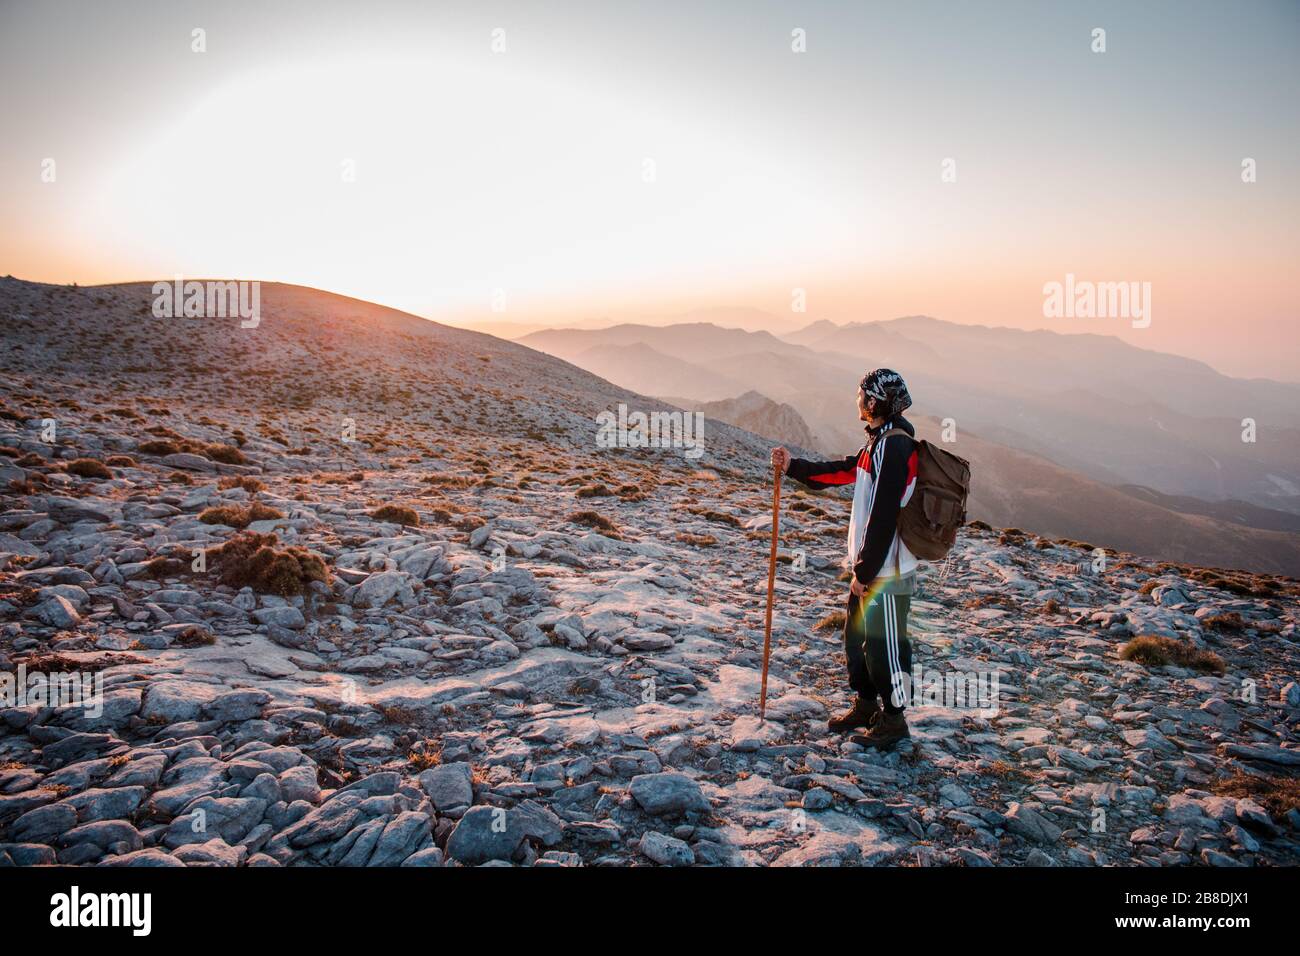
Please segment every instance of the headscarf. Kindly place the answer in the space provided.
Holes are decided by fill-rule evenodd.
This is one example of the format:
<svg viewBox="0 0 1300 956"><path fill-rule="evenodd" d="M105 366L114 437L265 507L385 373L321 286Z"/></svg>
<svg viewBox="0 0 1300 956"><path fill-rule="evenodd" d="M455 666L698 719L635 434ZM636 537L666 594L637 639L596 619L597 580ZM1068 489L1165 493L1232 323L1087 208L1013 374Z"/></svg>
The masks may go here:
<svg viewBox="0 0 1300 956"><path fill-rule="evenodd" d="M866 374L860 382L860 389L867 396L876 400L878 413L882 410L887 421L900 414L913 404L905 382L897 372L887 368L879 368Z"/></svg>

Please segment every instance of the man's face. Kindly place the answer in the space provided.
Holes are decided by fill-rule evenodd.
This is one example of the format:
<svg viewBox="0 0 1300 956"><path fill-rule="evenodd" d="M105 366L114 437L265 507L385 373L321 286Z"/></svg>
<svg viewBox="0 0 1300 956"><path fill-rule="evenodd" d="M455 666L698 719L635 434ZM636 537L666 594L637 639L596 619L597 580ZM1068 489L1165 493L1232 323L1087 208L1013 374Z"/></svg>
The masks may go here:
<svg viewBox="0 0 1300 956"><path fill-rule="evenodd" d="M871 409L870 405L871 401L863 390L859 389L857 392L857 402L860 420L866 422L871 422L872 418L870 413Z"/></svg>

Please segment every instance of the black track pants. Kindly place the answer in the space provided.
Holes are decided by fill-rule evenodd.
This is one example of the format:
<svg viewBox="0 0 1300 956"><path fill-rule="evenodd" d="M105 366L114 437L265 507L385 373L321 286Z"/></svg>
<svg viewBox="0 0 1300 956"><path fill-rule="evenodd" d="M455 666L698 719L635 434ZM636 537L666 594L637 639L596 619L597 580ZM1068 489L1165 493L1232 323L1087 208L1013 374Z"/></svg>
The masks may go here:
<svg viewBox="0 0 1300 956"><path fill-rule="evenodd" d="M910 595L883 593L872 594L869 604L862 598L849 594L844 633L844 644L850 687L861 696L871 701L880 695L886 712L897 713L905 708L910 692L911 668L911 646L907 631L907 620L910 607Z"/></svg>

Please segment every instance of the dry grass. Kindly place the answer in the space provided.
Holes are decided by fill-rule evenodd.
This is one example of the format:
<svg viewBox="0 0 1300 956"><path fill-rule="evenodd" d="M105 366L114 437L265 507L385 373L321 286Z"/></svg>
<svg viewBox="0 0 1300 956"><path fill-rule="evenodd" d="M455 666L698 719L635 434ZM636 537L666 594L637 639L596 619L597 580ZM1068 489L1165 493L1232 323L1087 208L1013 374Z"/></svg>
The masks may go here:
<svg viewBox="0 0 1300 956"><path fill-rule="evenodd" d="M680 531L675 534L675 540L694 547L713 547L718 543L716 538L711 535L705 534L698 534Z"/></svg>
<svg viewBox="0 0 1300 956"><path fill-rule="evenodd" d="M409 507L390 503L377 508L368 514L375 520L394 523L406 526L420 526L420 519L415 510Z"/></svg>
<svg viewBox="0 0 1300 956"><path fill-rule="evenodd" d="M80 477L106 480L113 479L113 474L103 461L91 458L78 458L68 463L65 470L69 473Z"/></svg>
<svg viewBox="0 0 1300 956"><path fill-rule="evenodd" d="M1246 623L1238 612L1232 611L1223 613L1208 615L1201 620L1203 627L1226 631L1241 631L1246 627Z"/></svg>
<svg viewBox="0 0 1300 956"><path fill-rule="evenodd" d="M265 489L265 484L260 480L251 476L227 476L220 479L218 483L218 490L228 490L234 488L241 488L251 494L255 494Z"/></svg>
<svg viewBox="0 0 1300 956"><path fill-rule="evenodd" d="M566 519L571 522L590 527L609 537L621 540L621 534L617 525L607 517L594 511L587 510L570 513Z"/></svg>
<svg viewBox="0 0 1300 956"><path fill-rule="evenodd" d="M299 546L277 549L278 538L273 534L259 534L246 532L238 535L210 552L221 583L237 588L248 586L261 593L271 593L286 597L304 593L312 581L329 582L328 568L321 557Z"/></svg>
<svg viewBox="0 0 1300 956"><path fill-rule="evenodd" d="M1249 798L1260 804L1273 818L1283 817L1292 810L1300 810L1300 778L1277 775L1255 776L1238 769L1232 777L1216 780L1211 785L1211 791L1218 795L1237 798Z"/></svg>
<svg viewBox="0 0 1300 956"><path fill-rule="evenodd" d="M286 517L283 513L259 502L253 502L245 506L234 506L226 505L207 508L198 516L202 523L223 525L239 529L245 528L254 521L279 519Z"/></svg>
<svg viewBox="0 0 1300 956"><path fill-rule="evenodd" d="M584 486L575 490L575 497L580 498L603 497L613 496L613 492L604 484L597 483Z"/></svg>
<svg viewBox="0 0 1300 956"><path fill-rule="evenodd" d="M1164 636L1141 635L1131 640L1120 649L1120 659L1142 664L1148 667L1163 666L1179 666L1210 673L1224 674L1227 666L1219 656L1211 652L1199 650L1187 642Z"/></svg>
<svg viewBox="0 0 1300 956"><path fill-rule="evenodd" d="M846 622L846 612L841 610L831 612L822 617L814 626L814 629L820 631L834 631L843 629Z"/></svg>

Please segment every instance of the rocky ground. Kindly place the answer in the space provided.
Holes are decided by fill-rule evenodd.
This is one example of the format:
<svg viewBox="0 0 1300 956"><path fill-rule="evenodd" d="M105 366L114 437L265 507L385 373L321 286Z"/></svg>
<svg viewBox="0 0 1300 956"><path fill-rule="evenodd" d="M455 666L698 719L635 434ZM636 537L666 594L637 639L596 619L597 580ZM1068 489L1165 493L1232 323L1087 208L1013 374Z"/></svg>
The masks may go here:
<svg viewBox="0 0 1300 956"><path fill-rule="evenodd" d="M558 361L508 343L310 290L265 286L260 327L244 330L232 319L152 319L147 285L76 289L0 280L0 672L103 674L102 712L31 704L0 707L0 864L280 865L1280 865L1300 863L1300 661L1293 580L1152 563L1113 553L1097 568L1090 545L971 525L948 561L926 567L911 619L916 661L928 674L998 674L997 706L985 710L934 701L911 708L912 740L888 756L864 751L824 728L829 711L846 705L837 624L847 500L786 489L767 722L757 720L770 501L764 440L710 421L701 460L671 450L597 449L594 414L614 402L647 403Z"/></svg>

